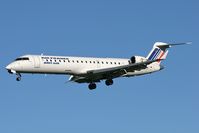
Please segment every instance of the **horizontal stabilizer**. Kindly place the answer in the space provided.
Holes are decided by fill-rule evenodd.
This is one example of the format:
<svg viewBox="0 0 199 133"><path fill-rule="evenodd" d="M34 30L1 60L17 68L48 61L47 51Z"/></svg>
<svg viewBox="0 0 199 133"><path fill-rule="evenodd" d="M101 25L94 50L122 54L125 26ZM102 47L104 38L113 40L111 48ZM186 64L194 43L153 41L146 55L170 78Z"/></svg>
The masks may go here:
<svg viewBox="0 0 199 133"><path fill-rule="evenodd" d="M154 46L164 49L172 47L172 46L183 45L191 44L192 42L178 43L170 43L172 44L160 42L156 42L154 45Z"/></svg>

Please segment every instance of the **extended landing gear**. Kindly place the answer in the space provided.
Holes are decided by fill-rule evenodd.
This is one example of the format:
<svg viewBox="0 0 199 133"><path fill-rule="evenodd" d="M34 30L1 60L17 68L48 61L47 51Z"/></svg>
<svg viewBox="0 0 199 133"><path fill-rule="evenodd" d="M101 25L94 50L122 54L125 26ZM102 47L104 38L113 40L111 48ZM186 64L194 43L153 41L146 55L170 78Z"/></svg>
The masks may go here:
<svg viewBox="0 0 199 133"><path fill-rule="evenodd" d="M108 86L113 85L113 80L111 79L109 79L105 81L105 84Z"/></svg>
<svg viewBox="0 0 199 133"><path fill-rule="evenodd" d="M97 86L96 83L90 83L88 86L89 89L92 90L96 89ZM111 79L107 79L105 82L106 85L108 86L113 85L113 80Z"/></svg>
<svg viewBox="0 0 199 133"><path fill-rule="evenodd" d="M89 89L92 90L97 88L95 87L97 87L95 83L90 83L88 86Z"/></svg>
<svg viewBox="0 0 199 133"><path fill-rule="evenodd" d="M16 81L21 81L21 74L19 73L15 74L17 75Z"/></svg>

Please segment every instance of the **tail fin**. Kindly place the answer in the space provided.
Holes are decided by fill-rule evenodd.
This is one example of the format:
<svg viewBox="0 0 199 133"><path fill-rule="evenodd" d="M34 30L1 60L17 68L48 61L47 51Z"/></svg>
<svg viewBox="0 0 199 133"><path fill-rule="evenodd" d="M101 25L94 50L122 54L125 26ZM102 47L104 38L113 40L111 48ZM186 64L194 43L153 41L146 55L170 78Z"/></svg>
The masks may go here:
<svg viewBox="0 0 199 133"><path fill-rule="evenodd" d="M171 44L160 42L156 42L153 47L149 54L148 53L147 59L150 60L159 60L158 63L160 63L160 61L166 59L168 52L168 48L173 47L171 46L179 45L190 44L190 42L186 43L181 43Z"/></svg>

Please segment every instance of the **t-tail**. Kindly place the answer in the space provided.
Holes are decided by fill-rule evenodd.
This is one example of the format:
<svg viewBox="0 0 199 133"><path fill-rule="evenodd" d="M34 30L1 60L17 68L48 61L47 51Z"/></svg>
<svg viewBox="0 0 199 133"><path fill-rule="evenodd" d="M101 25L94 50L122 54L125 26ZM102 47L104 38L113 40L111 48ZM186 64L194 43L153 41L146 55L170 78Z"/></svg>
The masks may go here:
<svg viewBox="0 0 199 133"><path fill-rule="evenodd" d="M183 43L179 43L171 44L160 42L156 42L153 47L149 54L148 53L147 59L150 60L157 60L157 61L160 65L161 61L162 60L166 59L166 58L168 54L168 48L172 47L173 46L180 45L191 44L191 42Z"/></svg>

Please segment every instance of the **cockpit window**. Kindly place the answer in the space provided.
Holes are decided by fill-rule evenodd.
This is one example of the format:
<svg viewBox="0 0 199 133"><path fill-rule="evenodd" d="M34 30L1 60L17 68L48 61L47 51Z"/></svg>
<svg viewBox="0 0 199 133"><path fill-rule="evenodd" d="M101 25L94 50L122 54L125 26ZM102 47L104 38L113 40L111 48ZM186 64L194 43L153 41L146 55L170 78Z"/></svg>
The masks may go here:
<svg viewBox="0 0 199 133"><path fill-rule="evenodd" d="M23 57L22 58L18 58L14 61L26 60L30 60L29 59L28 57Z"/></svg>

